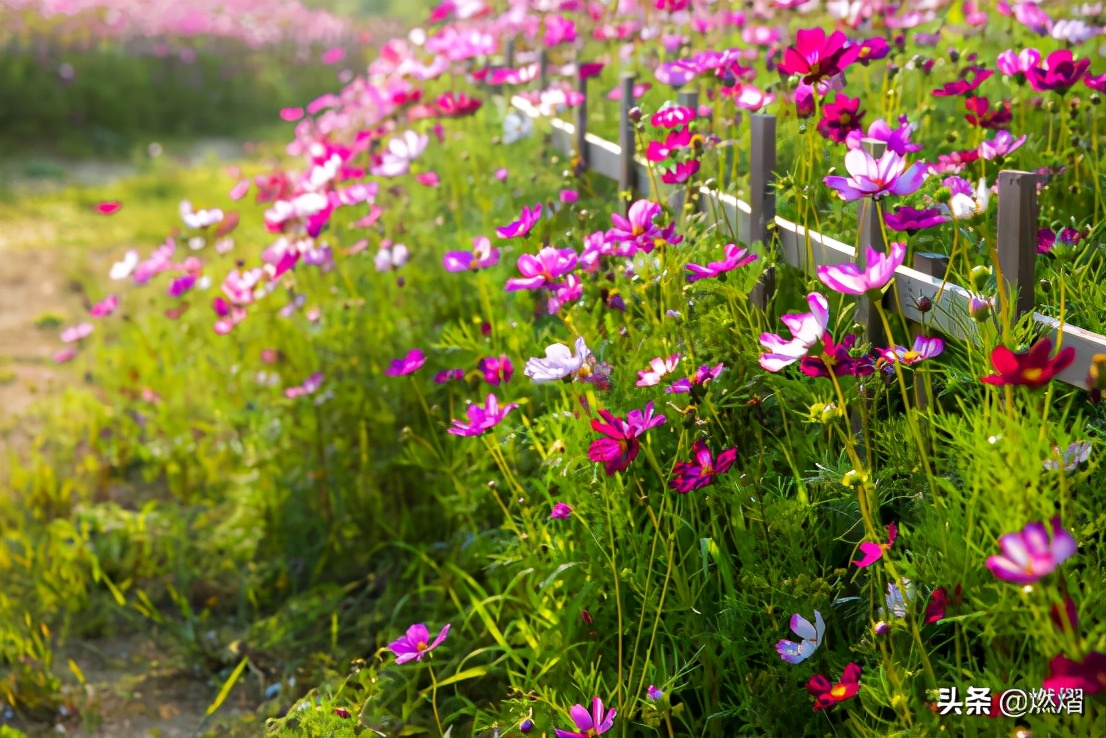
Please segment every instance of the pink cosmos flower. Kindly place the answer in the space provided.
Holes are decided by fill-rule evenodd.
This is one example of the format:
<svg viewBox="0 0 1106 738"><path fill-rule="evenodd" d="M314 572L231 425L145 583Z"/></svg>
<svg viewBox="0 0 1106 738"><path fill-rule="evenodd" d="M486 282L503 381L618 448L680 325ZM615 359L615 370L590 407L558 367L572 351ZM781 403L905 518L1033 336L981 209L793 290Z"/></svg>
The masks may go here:
<svg viewBox="0 0 1106 738"><path fill-rule="evenodd" d="M1044 689L1059 692L1066 690L1081 690L1084 695L1094 695L1106 689L1106 653L1091 651L1080 661L1074 661L1059 653L1049 663L1049 677L1045 679L1042 685Z"/></svg>
<svg viewBox="0 0 1106 738"><path fill-rule="evenodd" d="M570 716L577 727L577 731L553 730L557 738L594 738L611 730L617 711L613 708L605 712L603 701L598 697L594 697L591 714L584 706L577 704L570 709Z"/></svg>
<svg viewBox="0 0 1106 738"><path fill-rule="evenodd" d="M638 410L630 412L625 420L614 416L606 410L598 411L603 421L592 419L591 424L593 429L606 437L593 441L587 454L593 462L602 463L608 476L612 476L617 472L625 471L637 456L640 449L639 437L650 429L664 424L666 419L663 415L654 416L654 404L649 401L644 411Z"/></svg>
<svg viewBox="0 0 1106 738"><path fill-rule="evenodd" d="M844 33L835 30L827 39L825 30L820 28L798 30L795 45L787 48L778 69L789 75L799 74L803 76L803 83L812 84L826 77L834 76L856 61L859 54L859 47L848 45L848 40Z"/></svg>
<svg viewBox="0 0 1106 738"><path fill-rule="evenodd" d="M679 162L673 169L666 169L662 171L661 177L662 183L671 185L682 184L686 182L700 170L700 162L696 159L691 159L683 162Z"/></svg>
<svg viewBox="0 0 1106 738"><path fill-rule="evenodd" d="M497 357L488 357L481 360L478 365L480 370L484 375L485 381L494 386L509 382L513 374L514 368L509 358L505 355L501 355Z"/></svg>
<svg viewBox="0 0 1106 738"><path fill-rule="evenodd" d="M651 360L648 369L639 371L636 386L641 387L656 386L664 376L675 370L681 357L681 353L676 353L666 358L662 357L657 357Z"/></svg>
<svg viewBox="0 0 1106 738"><path fill-rule="evenodd" d="M836 191L843 200L851 202L866 197L878 199L890 194L901 196L913 194L921 187L925 176L925 165L917 161L908 168L902 156L890 150L884 152L878 161L863 149L852 149L845 155L845 166L850 176L846 177L835 175L824 177L825 184Z"/></svg>
<svg viewBox="0 0 1106 738"><path fill-rule="evenodd" d="M880 352L881 362L887 363L890 370L891 364L899 363L905 366L911 367L930 359L935 358L943 353L945 345L943 340L938 337L917 336L911 349L907 350L905 347L899 346L884 349Z"/></svg>
<svg viewBox="0 0 1106 738"><path fill-rule="evenodd" d="M985 140L980 143L978 150L981 158L988 161L1007 156L1021 147L1027 141L1027 136L1023 135L1015 139L1011 133L1001 129L992 140Z"/></svg>
<svg viewBox="0 0 1106 738"><path fill-rule="evenodd" d="M425 356L421 350L417 349L412 349L405 357L393 360L390 367L384 372L388 376L401 376L411 374L421 368L425 362Z"/></svg>
<svg viewBox="0 0 1106 738"><path fill-rule="evenodd" d="M906 255L906 244L894 241L889 248L889 252L885 254L868 247L866 251L866 267L862 272L856 264L832 265L818 266L817 275L820 281L832 290L842 294L861 296L870 292L882 290L892 279L897 268L902 265Z"/></svg>
<svg viewBox="0 0 1106 738"><path fill-rule="evenodd" d="M85 322L63 329L60 335L62 342L67 343L75 343L87 337L93 332L94 328L92 324Z"/></svg>
<svg viewBox="0 0 1106 738"><path fill-rule="evenodd" d="M486 398L483 406L475 404L469 405L467 409L468 422L452 419L454 427L449 429L450 434L466 437L473 437L483 435L495 427L514 409L519 406L515 403L509 403L501 407L495 395L490 393Z"/></svg>
<svg viewBox="0 0 1106 738"><path fill-rule="evenodd" d="M452 381L462 381L465 377L465 370L458 368L454 369L444 370L439 372L434 375L433 380L434 384L446 384Z"/></svg>
<svg viewBox="0 0 1106 738"><path fill-rule="evenodd" d="M666 388L666 394L678 394L689 393L693 387L703 385L717 378L724 368L724 364L721 363L712 367L708 365L703 365L699 367L693 375L679 380Z"/></svg>
<svg viewBox="0 0 1106 738"><path fill-rule="evenodd" d="M985 564L995 577L1004 581L1020 585L1031 584L1055 570L1059 565L1077 552L1077 544L1073 536L1061 527L1060 518L1055 516L1051 521L1052 531L1051 541L1044 522L1029 523L1022 531L1003 535L999 540L1003 554L990 556Z"/></svg>
<svg viewBox="0 0 1106 738"><path fill-rule="evenodd" d="M781 315L781 320L791 332L792 337L789 341L777 334L765 333L760 336L760 343L766 352L760 355L759 364L767 371L775 373L803 358L817 344L822 340L829 323L828 303L825 297L817 293L810 293L807 298L811 313Z"/></svg>
<svg viewBox="0 0 1106 738"><path fill-rule="evenodd" d="M789 640L780 640L776 646L776 651L786 663L795 665L805 660L815 652L823 640L825 632L825 623L819 611L815 610L815 624L813 624L797 613L793 614L790 621L790 627L793 633L803 639L799 644Z"/></svg>
<svg viewBox="0 0 1106 738"><path fill-rule="evenodd" d="M542 205L538 203L531 208L523 207L519 219L506 226L497 229L496 233L500 238L507 239L527 236L533 227L537 224L541 217L542 213Z"/></svg>
<svg viewBox="0 0 1106 738"><path fill-rule="evenodd" d="M897 128L892 129L887 121L883 119L878 119L869 126L866 137L884 142L887 150L898 154L902 156L922 150L922 146L911 142L910 138L913 128L904 115L899 119ZM849 133L846 139L846 144L849 149L861 149L865 137L859 129Z"/></svg>
<svg viewBox="0 0 1106 738"><path fill-rule="evenodd" d="M291 107L287 108L280 109L280 117L287 122L294 122L300 120L304 115L304 109L301 107Z"/></svg>
<svg viewBox="0 0 1106 738"><path fill-rule="evenodd" d="M758 255L748 253L747 249L743 248L731 243L724 246L725 260L709 263L705 266L693 263L687 264L685 268L691 273L687 276L687 282L692 283L704 279L717 277L725 273L748 265L757 260Z"/></svg>
<svg viewBox="0 0 1106 738"><path fill-rule="evenodd" d="M445 641L451 626L447 623L431 643L428 628L423 624L416 624L409 627L406 634L387 646L396 656L396 664L403 664L413 660L420 661L431 651Z"/></svg>
<svg viewBox="0 0 1106 738"><path fill-rule="evenodd" d="M312 394L316 392L321 386L325 375L321 372L317 372L309 376L301 385L285 388L285 397L292 399Z"/></svg>
<svg viewBox="0 0 1106 738"><path fill-rule="evenodd" d="M122 203L118 201L103 201L94 205L94 210L99 213L105 215L111 215L119 211L122 207Z"/></svg>
<svg viewBox="0 0 1106 738"><path fill-rule="evenodd" d="M447 271L454 272L483 269L498 264L499 258L499 249L491 247L490 240L484 236L478 236L473 239L473 252L455 251L447 252L443 258L443 266Z"/></svg>
<svg viewBox="0 0 1106 738"><path fill-rule="evenodd" d="M696 112L687 107L679 106L668 106L654 113L650 120L652 126L658 128L678 128L687 124L696 119Z"/></svg>
<svg viewBox="0 0 1106 738"><path fill-rule="evenodd" d="M744 84L734 97L734 102L738 108L754 113L759 111L775 102L776 98L775 93L768 93L753 85L749 84Z"/></svg>
<svg viewBox="0 0 1106 738"><path fill-rule="evenodd" d="M325 65L331 65L336 64L345 58L346 50L341 47L332 47L324 52L320 58L321 63Z"/></svg>
<svg viewBox="0 0 1106 738"><path fill-rule="evenodd" d="M577 202L579 198L578 193L574 190L561 190L559 193L559 199L561 203L570 204Z"/></svg>
<svg viewBox="0 0 1106 738"><path fill-rule="evenodd" d="M119 301L117 295L110 295L103 300L93 305L90 310L90 315L97 318L110 316L116 310Z"/></svg>
<svg viewBox="0 0 1106 738"><path fill-rule="evenodd" d="M63 364L73 360L77 356L78 352L76 348L69 347L61 349L54 353L52 359L57 364Z"/></svg>
<svg viewBox="0 0 1106 738"><path fill-rule="evenodd" d="M626 217L618 213L611 213L611 220L614 227L607 233L609 239L625 242L630 242L647 252L652 250L654 238L658 235L660 230L653 221L661 212L661 207L658 203L648 200L638 200L631 205Z"/></svg>
<svg viewBox="0 0 1106 738"><path fill-rule="evenodd" d="M861 543L859 547L863 555L861 558L852 562L859 568L864 568L873 564L881 558L887 550L892 547L897 537L897 527L895 523L892 523L887 526L888 538L888 542L885 544L866 542Z"/></svg>
<svg viewBox="0 0 1106 738"><path fill-rule="evenodd" d="M416 175L415 179L424 186L431 188L437 188L440 184L440 177L434 172L427 172Z"/></svg>
<svg viewBox="0 0 1106 738"><path fill-rule="evenodd" d="M818 121L817 128L820 134L829 140L839 144L847 142L849 136L860 130L865 111L860 109L861 102L859 98L851 98L841 94L837 94L832 101L823 106L823 118Z"/></svg>
<svg viewBox="0 0 1106 738"><path fill-rule="evenodd" d="M548 313L553 314L558 313L562 307L580 300L583 294L583 285L577 275L570 273L563 282L550 285L553 294L549 299L547 305Z"/></svg>
<svg viewBox="0 0 1106 738"><path fill-rule="evenodd" d="M651 83L646 82L644 83L638 83L634 85L631 93L633 99L640 99L652 87ZM617 87L608 92L607 99L615 101L620 101L622 97L622 91L621 87Z"/></svg>
<svg viewBox="0 0 1106 738"><path fill-rule="evenodd" d="M532 290L555 285L556 280L574 270L579 259L574 249L557 249L547 245L537 255L523 254L518 259L517 266L523 277L507 279L506 291Z"/></svg>
<svg viewBox="0 0 1106 738"><path fill-rule="evenodd" d="M553 507L550 515L550 519L567 519L573 511L573 508L564 502L556 502Z"/></svg>
<svg viewBox="0 0 1106 738"><path fill-rule="evenodd" d="M1008 76L1026 75L1030 69L1038 67L1042 58L1040 52L1034 48L1028 48L1016 53L1012 50L1006 50L999 54L996 60L996 67L1003 75Z"/></svg>
<svg viewBox="0 0 1106 738"><path fill-rule="evenodd" d="M720 452L716 460L705 441L695 440L692 451L693 461L678 461L673 468L673 477L668 486L682 495L711 485L716 477L728 471L736 460L737 448L733 447Z"/></svg>

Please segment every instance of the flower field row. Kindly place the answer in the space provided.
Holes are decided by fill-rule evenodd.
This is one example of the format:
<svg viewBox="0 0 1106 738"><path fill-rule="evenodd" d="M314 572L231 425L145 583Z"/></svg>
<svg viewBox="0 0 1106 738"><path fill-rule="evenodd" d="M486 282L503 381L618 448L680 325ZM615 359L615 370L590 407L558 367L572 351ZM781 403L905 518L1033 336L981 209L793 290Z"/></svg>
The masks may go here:
<svg viewBox="0 0 1106 738"><path fill-rule="evenodd" d="M17 540L78 541L69 576L130 612L176 627L182 642L235 682L249 667L273 681L261 709L271 734L594 735L1090 735L1106 720L1098 695L1106 688L1101 494L1102 362L1093 363L1088 393L1052 381L1074 357L1012 312L995 257L994 175L1033 154L1043 170L1038 305L1092 329L1100 311L1099 160L1093 107L1071 104L1074 87L1094 91L1101 9L1082 5L844 2L759 0L744 10L690 2L511 4L448 0L341 89L279 113L294 128L286 166L236 170L224 189L184 201L159 246L125 250L88 300L88 314L64 327L54 361L90 366L89 400L67 399L88 431L43 443L76 491L60 493L40 460L15 475L31 520ZM809 275L779 265L766 310L748 299L773 257L763 244L741 243L706 213L671 206L660 187L745 186L747 113L763 109L781 120L778 178L781 212L818 231L856 239L858 201L876 209L888 250L865 249L859 265L824 265ZM649 178L644 196L625 193L549 147L547 124L512 109L506 96L520 94L549 116L586 104L590 129L617 140L617 116L606 103L619 69L638 73L634 136ZM921 250L949 256L951 280L970 286L975 341L949 340L884 309L898 267ZM139 475L162 486L144 505L105 505L103 485ZM85 217L100 225L128 219L129 202L105 190ZM35 672L12 646L13 683L33 684ZM33 643L31 617L10 625L13 643ZM1019 714L1007 696L1020 690L1044 696ZM975 695L967 715L950 708L954 693ZM701 103L691 108L668 99L694 87ZM864 135L887 143L878 158L860 146ZM39 595L21 594L48 617L60 618ZM212 643L188 636L216 622Z"/></svg>

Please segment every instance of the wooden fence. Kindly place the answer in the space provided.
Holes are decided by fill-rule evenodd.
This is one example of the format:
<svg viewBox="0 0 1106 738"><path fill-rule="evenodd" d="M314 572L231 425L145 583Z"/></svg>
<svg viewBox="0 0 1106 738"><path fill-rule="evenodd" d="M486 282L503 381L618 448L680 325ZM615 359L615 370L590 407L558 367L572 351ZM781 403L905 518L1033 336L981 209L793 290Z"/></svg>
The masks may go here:
<svg viewBox="0 0 1106 738"><path fill-rule="evenodd" d="M775 215L776 118L770 115L750 114L751 149L749 153L750 203L743 202L734 196L705 187L699 187L695 204L699 211L717 214L742 245L776 243L781 261L811 274L818 266L858 262L858 249ZM1057 342L1076 348L1076 360L1057 377L1067 384L1085 388L1093 356L1106 353L1106 337L1033 311L1036 252L1038 174L1005 170L998 175L998 253L1000 270L1017 316L1032 312L1032 320ZM575 155L587 170L618 182L620 190L648 196L650 178L647 163L634 155L634 127L628 115L633 104L634 73L625 73L621 77L620 143L612 143L587 132L587 103L576 108L576 125L551 117L553 146L566 155ZM899 304L888 306L914 323L923 323L950 338L978 341L977 326L967 311L972 294L961 286L944 281L948 260L944 255L918 253L909 267L905 265L895 270ZM859 243L884 252L885 248L877 213L869 201L860 206ZM764 308L772 292L774 275L769 270L749 297ZM515 110L532 118L544 117L526 98L515 96L510 101ZM673 187L659 194L678 207L682 205L683 187ZM857 321L868 326L870 339L880 331L861 304ZM865 138L864 146L877 157L882 153L883 142ZM696 109L696 93L680 93L680 103ZM580 80L580 91L586 95L586 80ZM930 303L924 312L917 306Z"/></svg>

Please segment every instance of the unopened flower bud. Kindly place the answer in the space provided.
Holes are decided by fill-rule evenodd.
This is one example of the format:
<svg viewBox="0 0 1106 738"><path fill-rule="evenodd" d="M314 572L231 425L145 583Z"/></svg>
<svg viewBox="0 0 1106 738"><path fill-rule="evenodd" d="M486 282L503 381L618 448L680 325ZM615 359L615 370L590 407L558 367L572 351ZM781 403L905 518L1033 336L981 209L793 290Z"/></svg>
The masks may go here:
<svg viewBox="0 0 1106 738"><path fill-rule="evenodd" d="M527 734L531 732L534 727L534 721L528 718L524 720L520 723L519 728L520 732Z"/></svg>
<svg viewBox="0 0 1106 738"><path fill-rule="evenodd" d="M628 112L628 116L631 121L635 123L640 122L643 116L643 113L639 106L633 106Z"/></svg>
<svg viewBox="0 0 1106 738"><path fill-rule="evenodd" d="M973 290L981 292L993 274L991 268L983 265L979 265L972 268L969 274L970 283Z"/></svg>
<svg viewBox="0 0 1106 738"><path fill-rule="evenodd" d="M1088 386L1099 391L1106 391L1106 354L1099 353L1092 356L1088 377Z"/></svg>
<svg viewBox="0 0 1106 738"><path fill-rule="evenodd" d="M991 305L990 301L974 296L969 301L969 312L973 320L977 322L982 322L988 319L991 314Z"/></svg>
<svg viewBox="0 0 1106 738"><path fill-rule="evenodd" d="M915 304L918 310L923 314L927 313L931 310L933 305L932 301L929 297L923 296L916 300Z"/></svg>
<svg viewBox="0 0 1106 738"><path fill-rule="evenodd" d="M881 636L887 634L890 630L890 625L885 621L879 621L874 625L873 630L876 636Z"/></svg>

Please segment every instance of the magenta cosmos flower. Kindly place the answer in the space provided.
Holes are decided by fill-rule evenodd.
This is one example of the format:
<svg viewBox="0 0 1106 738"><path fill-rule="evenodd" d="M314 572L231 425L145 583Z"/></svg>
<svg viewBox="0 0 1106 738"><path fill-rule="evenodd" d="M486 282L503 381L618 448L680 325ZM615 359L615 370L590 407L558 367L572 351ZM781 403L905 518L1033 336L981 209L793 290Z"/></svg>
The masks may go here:
<svg viewBox="0 0 1106 738"><path fill-rule="evenodd" d="M964 69L960 74L960 79L954 82L947 83L940 88L931 92L933 97L953 97L968 94L975 91L980 85L994 74L993 70L989 70L978 66L972 66Z"/></svg>
<svg viewBox="0 0 1106 738"><path fill-rule="evenodd" d="M573 511L572 507L563 502L556 502L554 505L550 514L550 519L567 519Z"/></svg>
<svg viewBox="0 0 1106 738"><path fill-rule="evenodd" d="M848 295L861 296L870 292L882 290L892 279L897 268L902 265L906 254L906 245L899 242L892 242L888 253L881 253L870 247L866 248L866 266L863 271L855 264L833 265L818 266L817 275L820 281L835 292Z"/></svg>
<svg viewBox="0 0 1106 738"><path fill-rule="evenodd" d="M704 279L717 277L725 273L753 263L758 258L756 254L749 254L747 250L731 243L724 246L725 260L707 263L706 267L692 262L685 267L690 273L687 277L687 281L691 283Z"/></svg>
<svg viewBox="0 0 1106 738"><path fill-rule="evenodd" d="M888 195L906 196L914 193L922 186L925 174L924 164L917 162L908 167L902 156L892 151L885 151L878 161L869 153L861 149L852 149L845 155L845 166L850 176L831 175L824 178L825 184L837 192L842 199L849 202L868 197L879 199Z"/></svg>
<svg viewBox="0 0 1106 738"><path fill-rule="evenodd" d="M761 367L767 371L775 373L803 358L817 344L824 338L829 322L828 302L822 294L810 293L807 298L811 313L781 315L781 320L793 335L789 341L777 334L765 333L760 336L760 343L766 352L761 355L759 361Z"/></svg>
<svg viewBox="0 0 1106 738"><path fill-rule="evenodd" d="M680 106L668 106L658 111L651 117L650 122L653 127L662 128L678 128L692 122L696 117L696 113L689 108Z"/></svg>
<svg viewBox="0 0 1106 738"><path fill-rule="evenodd" d="M1076 553L1077 545L1073 536L1062 528L1059 517L1054 517L1051 522L1052 528L1052 540L1043 522L1029 523L1022 531L1003 535L998 541L1004 554L990 556L985 564L996 578L1019 585L1032 584L1053 571L1063 562Z"/></svg>
<svg viewBox="0 0 1106 738"><path fill-rule="evenodd" d="M576 727L576 731L553 730L557 738L594 738L605 733L611 729L617 712L616 709L605 710L603 702L599 697L594 697L592 705L592 709L590 713L584 706L577 704L570 709L570 716Z"/></svg>
<svg viewBox="0 0 1106 738"><path fill-rule="evenodd" d="M501 238L507 239L527 236L533 227L537 224L541 217L542 213L542 207L540 203L536 203L532 208L527 207L523 207L519 218L506 226L497 229L496 233Z"/></svg>
<svg viewBox="0 0 1106 738"><path fill-rule="evenodd" d="M92 324L85 322L67 328L62 331L60 335L62 342L67 343L75 343L87 337L92 333L94 328Z"/></svg>
<svg viewBox="0 0 1106 738"><path fill-rule="evenodd" d="M666 389L666 394L676 394L689 393L693 387L702 385L717 378L724 369L724 364L720 363L712 367L708 365L703 365L698 368L694 374L683 379L679 380Z"/></svg>
<svg viewBox="0 0 1106 738"><path fill-rule="evenodd" d="M117 295L110 295L103 300L93 305L90 309L90 315L97 318L110 316L116 309L119 301Z"/></svg>
<svg viewBox="0 0 1106 738"><path fill-rule="evenodd" d="M652 222L661 212L661 207L658 203L648 200L638 200L631 205L626 216L616 213L610 214L613 227L607 234L609 240L624 242L631 242L648 252L652 250L654 240L660 233L660 228Z"/></svg>
<svg viewBox="0 0 1106 738"><path fill-rule="evenodd" d="M578 256L573 249L557 249L553 247L543 247L537 255L524 254L519 257L517 264L519 270L523 277L507 279L506 291L530 290L553 286L556 280L572 271L576 267Z"/></svg>
<svg viewBox="0 0 1106 738"><path fill-rule="evenodd" d="M863 554L861 558L852 562L859 568L864 568L873 564L881 558L885 552L892 547L897 537L897 527L895 523L892 523L887 526L888 540L886 544L869 542L864 542L859 545L860 550Z"/></svg>
<svg viewBox="0 0 1106 738"><path fill-rule="evenodd" d="M922 150L923 146L911 142L910 137L913 131L913 127L908 121L906 116L900 116L897 127L892 129L885 119L878 119L869 125L866 137L884 142L887 150L903 156L909 153L914 153ZM865 136L861 130L857 129L849 133L846 140L846 144L849 149L861 149Z"/></svg>
<svg viewBox="0 0 1106 738"><path fill-rule="evenodd" d="M859 54L859 47L847 47L848 39L841 31L835 31L828 38L823 28L798 30L795 45L786 49L783 60L778 68L788 75L801 74L804 83L811 85L824 78L836 75L854 62Z"/></svg>
<svg viewBox="0 0 1106 738"><path fill-rule="evenodd" d="M880 352L881 362L888 364L888 369L892 369L891 364L898 363L910 367L914 366L926 360L934 358L943 353L945 346L944 341L938 337L917 336L911 349L899 346L884 349Z"/></svg>
<svg viewBox="0 0 1106 738"><path fill-rule="evenodd" d="M498 400L494 394L488 394L483 406L475 404L469 405L467 409L468 422L453 419L454 427L449 429L450 434L465 437L473 437L483 435L495 427L514 409L519 406L515 403L509 403L500 407Z"/></svg>
<svg viewBox="0 0 1106 738"><path fill-rule="evenodd" d="M499 259L499 249L491 247L490 240L484 236L478 236L473 239L473 248L471 252L459 251L447 252L443 258L443 265L446 270L452 272L458 272L483 269L497 264Z"/></svg>
<svg viewBox="0 0 1106 738"><path fill-rule="evenodd" d="M898 206L893 213L884 213L884 222L888 228L895 231L905 231L911 236L922 230L938 226L949 221L949 217L936 208L931 209L919 210L906 206Z"/></svg>
<svg viewBox="0 0 1106 738"><path fill-rule="evenodd" d="M1006 50L999 54L996 60L996 67L1003 75L1014 77L1020 75L1025 76L1031 68L1038 67L1042 58L1040 52L1034 48L1028 48L1016 53L1012 50Z"/></svg>
<svg viewBox="0 0 1106 738"><path fill-rule="evenodd" d="M390 366L385 373L388 376L401 376L411 374L421 368L425 362L425 357L422 351L418 349L412 349L405 357L393 360Z"/></svg>
<svg viewBox="0 0 1106 738"><path fill-rule="evenodd" d="M701 489L713 483L715 477L728 471L736 460L737 448L735 447L724 450L715 458L706 443L697 439L692 448L693 460L677 462L673 469L673 478L668 485L682 495L695 490Z"/></svg>
<svg viewBox="0 0 1106 738"><path fill-rule="evenodd" d="M1054 91L1061 95L1065 95L1073 86L1083 78L1090 65L1090 59L1075 60L1071 50L1063 49L1051 53L1043 62L1028 69L1026 73L1027 78L1034 90L1039 92Z"/></svg>
<svg viewBox="0 0 1106 738"><path fill-rule="evenodd" d="M630 411L625 420L619 418L604 410L598 411L603 420L592 419L591 424L593 429L605 437L593 441L587 454L593 462L602 463L608 476L612 476L617 472L624 471L637 456L640 449L639 437L649 430L664 424L667 419L662 415L654 416L654 404L650 401L643 410Z"/></svg>
<svg viewBox="0 0 1106 738"><path fill-rule="evenodd" d="M430 642L429 632L425 624L414 624L408 628L406 634L387 646L396 656L396 664L403 664L413 660L421 661L425 655L445 641L451 626L446 624L434 640Z"/></svg>
<svg viewBox="0 0 1106 738"><path fill-rule="evenodd" d="M656 357L650 361L649 368L638 372L639 379L635 385L639 387L657 386L663 377L675 370L681 357L681 353L676 353L666 358L662 357Z"/></svg>
<svg viewBox="0 0 1106 738"><path fill-rule="evenodd" d="M494 386L509 382L513 376L514 368L512 363L506 355L501 355L497 357L488 357L481 360L478 365L484 376L486 382Z"/></svg>

